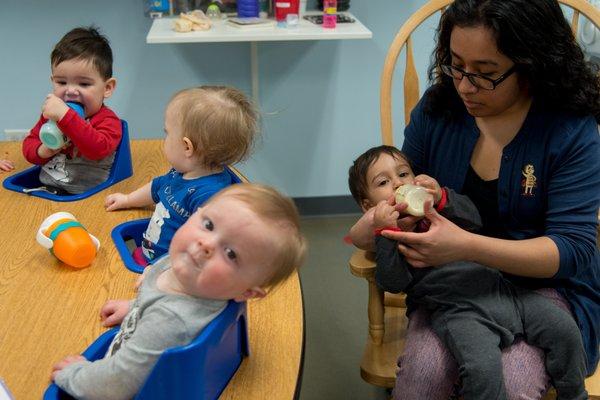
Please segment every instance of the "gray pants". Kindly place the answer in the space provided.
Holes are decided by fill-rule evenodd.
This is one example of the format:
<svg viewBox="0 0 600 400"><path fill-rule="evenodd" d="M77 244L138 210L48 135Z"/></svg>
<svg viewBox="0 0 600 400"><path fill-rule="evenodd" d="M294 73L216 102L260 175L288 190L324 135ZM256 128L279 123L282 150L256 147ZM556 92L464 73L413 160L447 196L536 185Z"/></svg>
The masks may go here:
<svg viewBox="0 0 600 400"><path fill-rule="evenodd" d="M518 288L504 278L500 272L474 263L458 262L432 269L422 276L407 292L409 301L431 310L431 327L445 344L459 365L459 372L464 390L463 395L465 400L478 399L485 400L506 399L501 360L501 349L512 344L517 335L523 336L528 343L544 350L546 368L558 395L556 399L588 399L584 386L585 372L585 355L580 331L573 317L546 298L534 292Z"/></svg>

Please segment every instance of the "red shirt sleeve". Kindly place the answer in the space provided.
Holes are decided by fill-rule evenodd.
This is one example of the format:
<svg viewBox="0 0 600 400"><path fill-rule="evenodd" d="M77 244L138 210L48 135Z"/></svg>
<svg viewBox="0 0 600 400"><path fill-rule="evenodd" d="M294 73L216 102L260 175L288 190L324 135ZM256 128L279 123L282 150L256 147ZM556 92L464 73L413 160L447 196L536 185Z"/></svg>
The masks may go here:
<svg viewBox="0 0 600 400"><path fill-rule="evenodd" d="M90 118L89 122L82 119L74 110L70 109L58 123L58 126L65 135L70 138L74 146L82 156L91 160L100 160L107 157L115 151L122 137L122 128L120 119L114 112L104 105L95 115ZM68 151L74 151L70 147Z"/></svg>
<svg viewBox="0 0 600 400"><path fill-rule="evenodd" d="M60 153L72 154L76 148L80 154L91 160L101 160L114 152L119 144L122 136L122 125L118 116L105 105L87 122L82 118L71 108L57 124L63 133L71 139L72 144ZM42 165L48 162L50 158L40 158L36 152L41 143L39 136L40 128L48 120L42 116L24 140L22 145L23 155L30 163Z"/></svg>
<svg viewBox="0 0 600 400"><path fill-rule="evenodd" d="M440 200L437 206L435 207L436 211L440 212L444 209L446 205L448 200L447 190L444 186L441 191L442 191L442 195Z"/></svg>

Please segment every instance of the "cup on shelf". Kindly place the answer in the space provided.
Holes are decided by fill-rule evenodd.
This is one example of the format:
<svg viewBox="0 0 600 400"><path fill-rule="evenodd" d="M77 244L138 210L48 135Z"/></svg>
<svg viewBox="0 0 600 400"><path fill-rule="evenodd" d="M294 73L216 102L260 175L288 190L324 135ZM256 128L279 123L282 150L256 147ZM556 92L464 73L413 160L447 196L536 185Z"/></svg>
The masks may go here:
<svg viewBox="0 0 600 400"><path fill-rule="evenodd" d="M287 14L294 14L298 15L299 11L299 0L275 0L274 4L275 10L275 18L278 24L285 23L287 19Z"/></svg>
<svg viewBox="0 0 600 400"><path fill-rule="evenodd" d="M236 7L237 5L237 16L240 18L244 18L259 17L259 8L260 10L259 0L237 0Z"/></svg>
<svg viewBox="0 0 600 400"><path fill-rule="evenodd" d="M300 0L299 3L299 9L298 14L300 18L304 16L306 14L307 6L307 0Z"/></svg>
<svg viewBox="0 0 600 400"><path fill-rule="evenodd" d="M298 26L299 22L299 18L298 14L287 14L286 19L286 26L289 28L295 28Z"/></svg>
<svg viewBox="0 0 600 400"><path fill-rule="evenodd" d="M221 20L221 12L217 4L210 4L207 9L206 14L207 17L212 20Z"/></svg>

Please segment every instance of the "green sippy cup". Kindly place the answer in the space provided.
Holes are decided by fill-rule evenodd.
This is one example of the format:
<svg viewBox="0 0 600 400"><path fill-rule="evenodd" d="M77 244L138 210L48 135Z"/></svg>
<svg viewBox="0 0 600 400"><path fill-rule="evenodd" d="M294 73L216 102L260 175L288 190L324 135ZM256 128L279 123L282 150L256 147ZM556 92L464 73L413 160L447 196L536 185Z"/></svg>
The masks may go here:
<svg viewBox="0 0 600 400"><path fill-rule="evenodd" d="M55 121L49 120L41 126L39 136L42 143L47 147L54 150L58 149L64 146L69 140L62 132L57 125ZM85 118L84 108L83 108L82 104L75 102L66 102L67 105L75 111L76 111L81 118Z"/></svg>

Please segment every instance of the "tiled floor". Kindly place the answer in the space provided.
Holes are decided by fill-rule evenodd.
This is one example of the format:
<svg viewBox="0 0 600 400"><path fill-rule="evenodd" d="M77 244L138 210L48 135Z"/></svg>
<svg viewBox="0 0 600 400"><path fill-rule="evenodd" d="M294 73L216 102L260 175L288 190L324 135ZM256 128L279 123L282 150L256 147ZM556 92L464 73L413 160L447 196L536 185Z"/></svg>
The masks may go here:
<svg viewBox="0 0 600 400"><path fill-rule="evenodd" d="M304 369L300 396L301 400L326 399L387 399L386 391L367 384L360 377L359 365L367 333L367 285L364 279L353 277L348 268L348 260L353 250L352 246L344 243L343 238L352 224L356 221L358 215L344 216L303 218L303 230L309 241L309 255L306 263L300 273L304 298L306 328Z"/></svg>

